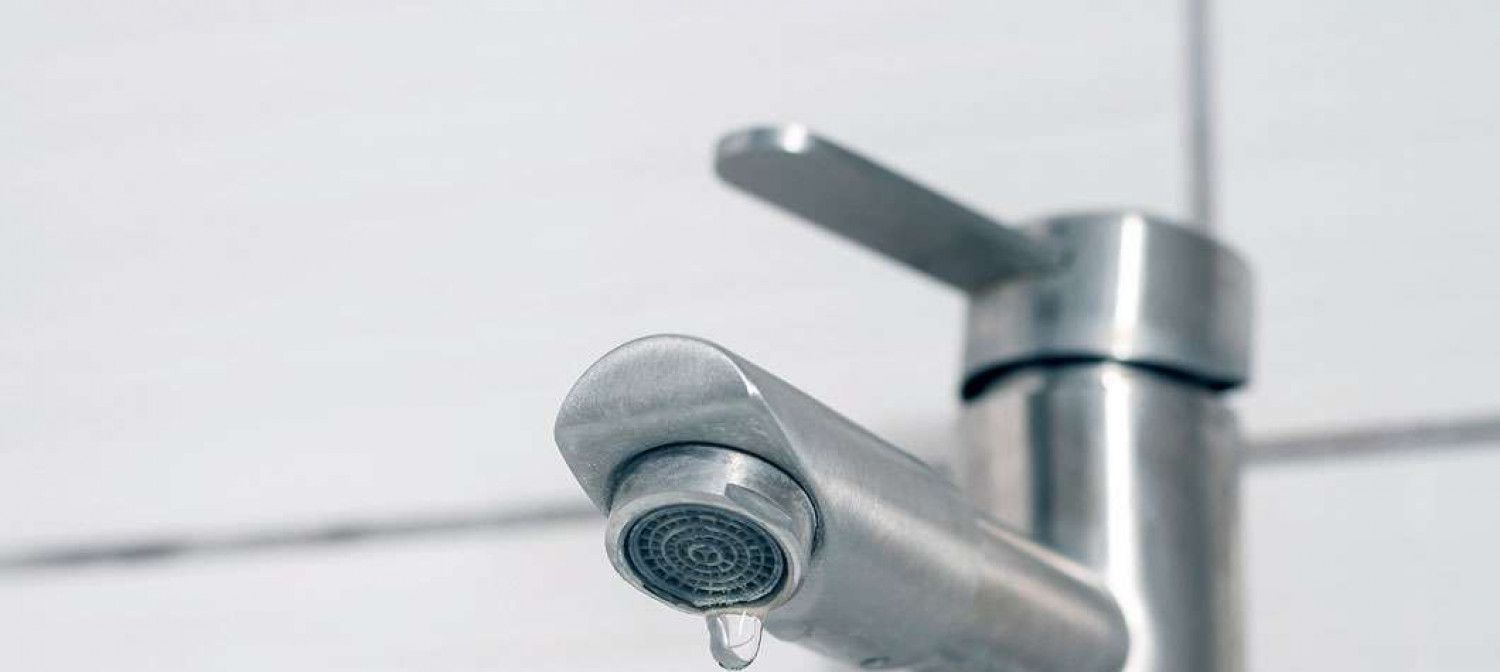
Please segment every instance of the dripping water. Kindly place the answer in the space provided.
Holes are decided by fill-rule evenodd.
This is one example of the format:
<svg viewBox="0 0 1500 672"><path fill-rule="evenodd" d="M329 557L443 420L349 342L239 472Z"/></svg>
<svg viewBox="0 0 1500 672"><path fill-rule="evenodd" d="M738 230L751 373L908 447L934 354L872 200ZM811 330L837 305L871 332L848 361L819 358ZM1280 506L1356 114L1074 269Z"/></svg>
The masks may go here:
<svg viewBox="0 0 1500 672"><path fill-rule="evenodd" d="M710 651L720 667L729 670L742 670L753 662L757 655L761 644L763 625L761 616L744 611L711 613L706 616L710 639Z"/></svg>

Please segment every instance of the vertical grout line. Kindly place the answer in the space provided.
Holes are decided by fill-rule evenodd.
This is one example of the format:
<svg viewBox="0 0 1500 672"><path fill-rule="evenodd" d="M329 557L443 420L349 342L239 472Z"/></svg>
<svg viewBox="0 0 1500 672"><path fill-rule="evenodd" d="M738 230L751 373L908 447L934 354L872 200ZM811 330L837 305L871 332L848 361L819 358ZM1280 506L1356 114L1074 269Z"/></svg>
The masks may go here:
<svg viewBox="0 0 1500 672"><path fill-rule="evenodd" d="M1211 0L1184 0L1184 85L1187 110L1186 138L1189 202L1189 211L1194 224L1203 231L1212 232L1216 226L1217 188L1214 103L1214 74Z"/></svg>

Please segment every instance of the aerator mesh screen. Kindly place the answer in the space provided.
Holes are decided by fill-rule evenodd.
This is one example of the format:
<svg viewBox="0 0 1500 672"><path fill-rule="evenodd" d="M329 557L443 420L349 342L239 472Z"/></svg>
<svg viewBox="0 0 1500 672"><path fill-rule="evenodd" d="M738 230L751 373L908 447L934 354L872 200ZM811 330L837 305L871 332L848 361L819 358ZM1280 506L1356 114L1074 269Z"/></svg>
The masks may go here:
<svg viewBox="0 0 1500 672"><path fill-rule="evenodd" d="M675 505L652 510L634 523L626 535L627 556L632 568L649 589L673 601L704 609L752 603L770 595L780 586L785 572L785 563L780 545L756 523L729 511L700 505Z"/></svg>

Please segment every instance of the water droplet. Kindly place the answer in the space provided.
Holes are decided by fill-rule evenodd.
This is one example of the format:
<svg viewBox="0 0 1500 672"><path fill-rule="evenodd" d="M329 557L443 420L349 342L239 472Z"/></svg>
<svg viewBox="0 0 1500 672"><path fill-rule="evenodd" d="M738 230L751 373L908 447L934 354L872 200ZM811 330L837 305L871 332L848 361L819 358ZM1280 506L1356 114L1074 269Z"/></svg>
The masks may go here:
<svg viewBox="0 0 1500 672"><path fill-rule="evenodd" d="M762 637L762 620L759 616L744 612L724 612L707 615L707 622L710 638L710 650L717 663L723 668L729 670L740 670L750 665L758 654Z"/></svg>

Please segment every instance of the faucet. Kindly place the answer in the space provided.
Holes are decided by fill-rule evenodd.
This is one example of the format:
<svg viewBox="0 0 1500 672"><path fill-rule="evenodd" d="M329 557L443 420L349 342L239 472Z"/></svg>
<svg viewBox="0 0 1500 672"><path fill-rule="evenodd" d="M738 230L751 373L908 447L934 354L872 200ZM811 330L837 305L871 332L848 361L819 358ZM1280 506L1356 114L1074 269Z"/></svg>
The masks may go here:
<svg viewBox="0 0 1500 672"><path fill-rule="evenodd" d="M624 580L662 603L707 619L712 655L724 667L738 670L754 660L762 630L861 668L1015 672L1237 672L1241 667L1238 549L1238 428L1223 397L1248 379L1250 315L1249 271L1235 254L1203 233L1144 212L1124 211L1052 216L1018 227L1001 224L799 126L753 128L728 135L717 144L715 170L727 183L966 293L970 301L961 396L966 439L955 457L958 484L781 380L716 344L679 334L652 336L621 345L590 367L567 394L554 431L562 455L587 495L608 517L605 552Z"/></svg>

